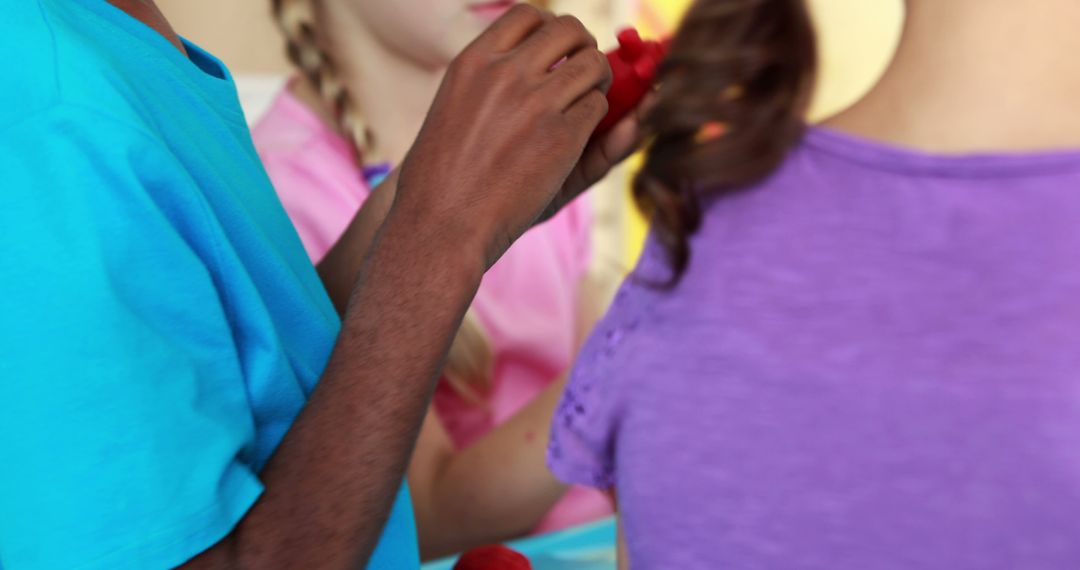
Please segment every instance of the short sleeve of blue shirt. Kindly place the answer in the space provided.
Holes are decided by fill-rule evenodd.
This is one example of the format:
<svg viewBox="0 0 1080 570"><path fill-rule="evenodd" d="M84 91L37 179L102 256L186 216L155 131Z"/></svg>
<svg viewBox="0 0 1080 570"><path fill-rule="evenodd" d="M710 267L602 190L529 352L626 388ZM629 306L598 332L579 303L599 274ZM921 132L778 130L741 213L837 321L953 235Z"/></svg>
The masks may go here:
<svg viewBox="0 0 1080 570"><path fill-rule="evenodd" d="M254 426L230 325L207 267L145 188L193 183L160 148L138 134L98 118L96 132L85 132L89 121L78 111L59 107L6 130L0 138L0 170L4 177L0 232L4 260L0 291L5 307L0 332L2 393L0 397L0 542L5 566L52 568L150 566L183 561L193 543L208 547L227 534L263 489L249 465L241 460L254 436Z"/></svg>
<svg viewBox="0 0 1080 570"><path fill-rule="evenodd" d="M12 4L0 20L0 48L13 63L0 96L0 437L0 570L150 568L176 567L216 544L235 527L264 490L258 475L316 386L341 325L254 153L227 69L196 46L186 43L187 57L157 34L103 0L32 0ZM370 568L417 568L416 536L407 490L403 487Z"/></svg>

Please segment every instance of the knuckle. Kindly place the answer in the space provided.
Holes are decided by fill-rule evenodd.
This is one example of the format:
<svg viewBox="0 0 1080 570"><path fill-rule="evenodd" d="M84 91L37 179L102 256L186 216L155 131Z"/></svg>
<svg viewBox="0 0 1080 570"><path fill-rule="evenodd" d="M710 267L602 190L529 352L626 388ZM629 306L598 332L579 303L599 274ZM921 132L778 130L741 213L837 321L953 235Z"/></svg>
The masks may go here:
<svg viewBox="0 0 1080 570"><path fill-rule="evenodd" d="M554 17L551 24L558 29L570 32L575 31L574 23L576 19L572 16L565 14Z"/></svg>
<svg viewBox="0 0 1080 570"><path fill-rule="evenodd" d="M544 20L544 12L537 7L527 3L519 3L514 5L508 13L507 17L514 18L526 23L538 24Z"/></svg>
<svg viewBox="0 0 1080 570"><path fill-rule="evenodd" d="M486 69L487 73L497 80L501 79L508 78L512 70L507 58L498 58L493 61L489 62Z"/></svg>
<svg viewBox="0 0 1080 570"><path fill-rule="evenodd" d="M602 80L609 81L612 79L613 73L606 56L598 50L589 50L586 62L598 75Z"/></svg>
<svg viewBox="0 0 1080 570"><path fill-rule="evenodd" d="M605 95L598 91L594 90L587 95L583 102L591 115L602 117L606 115L609 109L609 104Z"/></svg>
<svg viewBox="0 0 1080 570"><path fill-rule="evenodd" d="M555 20L551 20L540 26L534 31L534 36L543 42L548 43L554 38L558 37L559 27Z"/></svg>
<svg viewBox="0 0 1080 570"><path fill-rule="evenodd" d="M590 72L589 65L585 62L575 59L564 64L561 75L564 81L564 82L573 84L587 76Z"/></svg>
<svg viewBox="0 0 1080 570"><path fill-rule="evenodd" d="M454 76L464 75L469 76L474 74L484 67L487 62L487 58L482 55L478 50L470 49L466 49L455 58L447 68L447 74Z"/></svg>
<svg viewBox="0 0 1080 570"><path fill-rule="evenodd" d="M562 15L555 18L552 24L562 33L581 38L593 38L582 22L576 17L569 15Z"/></svg>

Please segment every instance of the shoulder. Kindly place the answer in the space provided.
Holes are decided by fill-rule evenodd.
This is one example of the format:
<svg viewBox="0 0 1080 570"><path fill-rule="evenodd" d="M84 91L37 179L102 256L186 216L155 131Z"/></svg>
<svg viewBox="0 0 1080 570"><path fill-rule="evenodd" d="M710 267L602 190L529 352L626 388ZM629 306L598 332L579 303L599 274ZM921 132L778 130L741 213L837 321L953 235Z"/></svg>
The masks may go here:
<svg viewBox="0 0 1080 570"><path fill-rule="evenodd" d="M678 342L675 338L660 332L663 323L680 320L679 311L671 311L672 302L681 303L686 294L680 287L670 288L664 286L670 273L665 253L658 239L651 233L636 267L619 288L612 303L604 317L599 321L582 349L573 374L573 381L591 392L596 383L608 384L629 382L628 371L636 369L642 364L637 358L651 353L667 342Z"/></svg>
<svg viewBox="0 0 1080 570"><path fill-rule="evenodd" d="M0 90L0 129L36 112L46 109L55 104L59 97L57 39L48 16L49 2L28 0L19 2L13 2L4 7L4 15L0 20L0 49L5 55L9 63L18 63L5 66L5 89Z"/></svg>
<svg viewBox="0 0 1080 570"><path fill-rule="evenodd" d="M267 112L252 128L252 137L257 151L279 194L286 198L291 193L301 192L307 195L332 188L345 190L352 194L366 195L368 190L347 142L341 137L323 124L320 119L285 88L276 97Z"/></svg>
<svg viewBox="0 0 1080 570"><path fill-rule="evenodd" d="M556 219L561 220L563 225L575 234L579 234L584 231L587 232L593 221L593 210L591 198L592 194L586 193L568 204L556 215Z"/></svg>
<svg viewBox="0 0 1080 570"><path fill-rule="evenodd" d="M16 192L20 186L69 192L90 187L93 180L109 178L110 186L98 189L104 193L140 182L153 183L177 171L176 161L162 141L140 125L94 107L62 101L54 101L47 106L0 126L0 148L4 149L0 162L8 166L5 171L10 188Z"/></svg>
<svg viewBox="0 0 1080 570"><path fill-rule="evenodd" d="M278 153L286 155L301 151L320 142L327 137L326 129L319 124L319 119L300 102L290 91L289 87L285 86L276 94L267 110L252 126L252 136L258 150L262 153Z"/></svg>
<svg viewBox="0 0 1080 570"><path fill-rule="evenodd" d="M818 148L816 142L804 141L792 148L771 174L751 184L737 189L702 189L700 204L701 220L699 230L690 236L691 260L683 280L689 284L700 284L704 290L687 287L686 292L708 296L716 289L713 283L723 275L730 275L740 259L750 263L765 250L800 247L799 232L843 213L852 206L847 188L863 175L854 171L844 158ZM653 248L662 254L660 243L654 243Z"/></svg>
<svg viewBox="0 0 1080 570"><path fill-rule="evenodd" d="M123 250L127 238L164 242L185 235L197 234L195 226L206 217L190 174L160 140L137 128L91 109L65 104L59 104L0 130L0 172L4 172L4 208L0 210L0 223L9 229L16 228L11 235L45 235L51 232L62 242L83 238Z"/></svg>
<svg viewBox="0 0 1080 570"><path fill-rule="evenodd" d="M120 166L149 175L175 160L162 140L138 122L127 120L122 116L94 106L60 100L49 104L0 126L0 146L5 148L5 160L10 160L29 171L37 167L37 175L47 179L81 169L89 173L108 174ZM34 162L35 157L43 162Z"/></svg>
<svg viewBox="0 0 1080 570"><path fill-rule="evenodd" d="M554 416L548 456L549 467L562 481L606 490L616 485L614 443L630 402L640 398L640 391L656 373L651 356L666 354L665 343L677 342L675 336L662 334L656 326L659 316L654 304L664 293L654 279L662 268L655 257L659 252L652 237L635 271L624 281L607 313L598 323L582 348Z"/></svg>
<svg viewBox="0 0 1080 570"><path fill-rule="evenodd" d="M0 21L0 48L10 62L18 62L5 68L5 89L0 92L0 129L61 104L97 110L100 115L109 115L115 119L137 122L138 114L126 92L136 79L125 67L124 50L146 47L136 42L129 42L126 32L82 2L69 2L62 0L28 0L5 7L4 17Z"/></svg>

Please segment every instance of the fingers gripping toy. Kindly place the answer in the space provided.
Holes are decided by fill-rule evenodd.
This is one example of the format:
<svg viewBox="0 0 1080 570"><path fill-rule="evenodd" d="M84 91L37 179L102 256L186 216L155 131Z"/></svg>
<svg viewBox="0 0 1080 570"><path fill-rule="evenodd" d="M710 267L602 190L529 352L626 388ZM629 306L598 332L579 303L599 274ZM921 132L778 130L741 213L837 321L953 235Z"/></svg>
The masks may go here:
<svg viewBox="0 0 1080 570"><path fill-rule="evenodd" d="M618 34L619 47L606 55L613 72L613 80L607 95L609 106L609 111L596 130L594 136L599 136L608 132L622 119L635 110L648 93L653 89L661 62L667 54L670 41L660 41L643 40L635 29L630 28L622 31Z"/></svg>
<svg viewBox="0 0 1080 570"><path fill-rule="evenodd" d="M608 113L598 126L593 136L597 137L608 132L621 120L634 111L654 86L660 63L667 54L669 42L644 41L637 31L631 28L621 31L618 36L619 47L606 55L613 72L612 84L607 94L609 105ZM454 566L454 570L532 570L532 565L526 557L506 547L497 545L477 548L466 552Z"/></svg>
<svg viewBox="0 0 1080 570"><path fill-rule="evenodd" d="M454 566L454 570L532 570L532 565L526 557L504 546L487 546L471 550L464 554Z"/></svg>

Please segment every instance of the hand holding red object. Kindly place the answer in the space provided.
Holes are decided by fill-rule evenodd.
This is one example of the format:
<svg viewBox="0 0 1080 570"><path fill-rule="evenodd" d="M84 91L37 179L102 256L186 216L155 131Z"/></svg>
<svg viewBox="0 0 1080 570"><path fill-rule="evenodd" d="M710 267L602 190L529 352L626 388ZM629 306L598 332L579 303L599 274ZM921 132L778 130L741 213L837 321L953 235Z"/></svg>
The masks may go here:
<svg viewBox="0 0 1080 570"><path fill-rule="evenodd" d="M635 109L652 89L655 83L660 63L667 54L669 41L661 42L643 39L635 29L629 27L618 34L619 47L606 55L613 72L613 80L607 95L609 106L608 113L596 129L594 137L604 134Z"/></svg>

